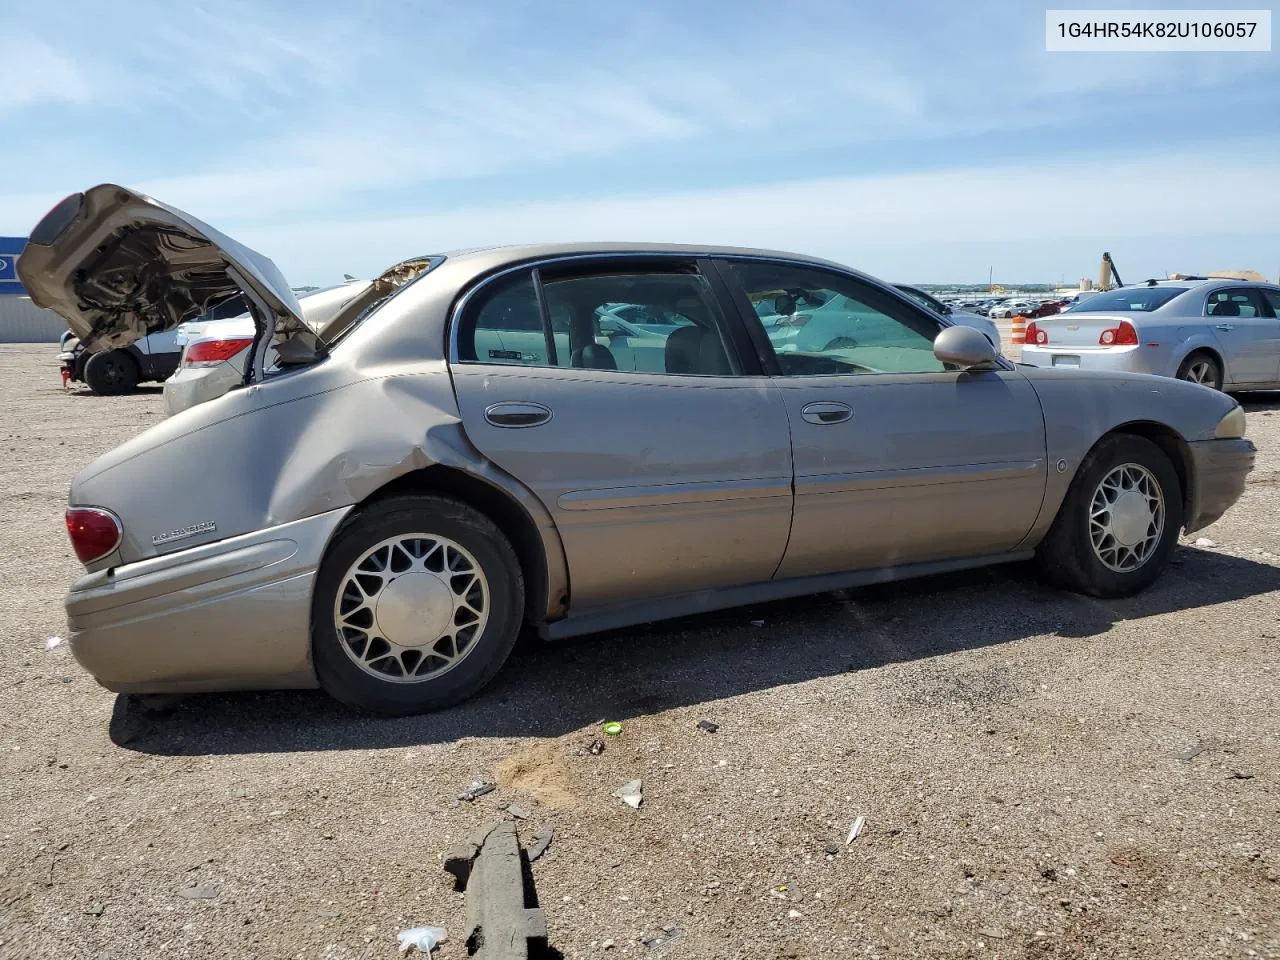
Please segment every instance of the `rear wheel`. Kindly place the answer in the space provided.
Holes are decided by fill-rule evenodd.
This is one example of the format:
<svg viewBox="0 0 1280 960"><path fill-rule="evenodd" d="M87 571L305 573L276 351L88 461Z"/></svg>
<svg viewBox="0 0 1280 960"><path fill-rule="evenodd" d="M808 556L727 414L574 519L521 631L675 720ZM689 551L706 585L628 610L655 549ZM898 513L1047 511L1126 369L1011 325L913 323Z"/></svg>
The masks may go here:
<svg viewBox="0 0 1280 960"><path fill-rule="evenodd" d="M508 541L488 517L458 501L436 496L416 495L392 498L367 507L337 535L321 566L312 603L312 648L317 675L325 691L349 705L380 713L403 715L439 709L469 698L496 675L516 642L523 608L523 584L519 563Z"/></svg>
<svg viewBox="0 0 1280 960"><path fill-rule="evenodd" d="M96 395L116 395L130 392L136 387L140 374L138 364L126 350L117 349L94 354L85 362L83 380Z"/></svg>
<svg viewBox="0 0 1280 960"><path fill-rule="evenodd" d="M1220 362L1211 354L1204 351L1196 351L1185 358L1177 371L1176 378L1210 387L1216 390L1221 390L1223 385L1223 372Z"/></svg>
<svg viewBox="0 0 1280 960"><path fill-rule="evenodd" d="M1174 550L1183 519L1181 487L1176 472L1165 453L1147 438L1115 433L1103 438L1086 457L1069 489L1051 529L1037 551L1037 563L1048 580L1069 590L1100 597L1126 596L1144 589L1159 575Z"/></svg>

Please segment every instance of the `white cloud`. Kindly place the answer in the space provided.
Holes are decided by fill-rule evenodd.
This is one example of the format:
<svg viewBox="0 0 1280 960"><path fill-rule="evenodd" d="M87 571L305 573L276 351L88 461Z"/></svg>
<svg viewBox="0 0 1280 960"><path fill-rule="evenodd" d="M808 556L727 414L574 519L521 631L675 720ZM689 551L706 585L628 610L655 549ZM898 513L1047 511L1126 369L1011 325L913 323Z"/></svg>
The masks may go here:
<svg viewBox="0 0 1280 960"><path fill-rule="evenodd" d="M1280 194L1273 189L1279 165L1251 157L1250 144L1237 143L1224 150L1172 157L1159 154L1000 167L970 168L886 176L817 179L746 187L595 199L424 210L388 218L312 221L247 227L238 237L275 259L289 275L314 282L348 272L369 274L397 260L418 254L485 244L573 240L621 240L728 244L789 249L827 257L876 272L926 279L973 277L995 249L1040 277L1077 269L1059 259L1056 250L1083 250L1128 238L1144 238L1127 263L1145 276L1180 267L1161 261L1164 249L1189 257L1186 237L1199 237L1206 256L1213 256L1213 234L1224 232L1255 241L1231 247L1264 250L1280 224ZM1232 196L1248 197L1248 216L1228 216L1219 185L1230 183ZM1091 272L1102 247L1088 253L1084 271ZM1212 269L1202 264L1180 269Z"/></svg>
<svg viewBox="0 0 1280 960"><path fill-rule="evenodd" d="M0 85L0 116L33 106L61 103L83 104L92 98L92 86L88 78L73 59L57 51L42 39L24 30L4 29L0 34L0 61L3 79Z"/></svg>

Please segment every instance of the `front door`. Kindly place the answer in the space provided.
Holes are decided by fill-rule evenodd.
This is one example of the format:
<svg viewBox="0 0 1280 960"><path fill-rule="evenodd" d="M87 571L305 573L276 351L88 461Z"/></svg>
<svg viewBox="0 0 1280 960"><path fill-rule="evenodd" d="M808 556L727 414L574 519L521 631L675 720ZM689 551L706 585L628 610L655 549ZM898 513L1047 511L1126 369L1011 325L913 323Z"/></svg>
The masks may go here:
<svg viewBox="0 0 1280 960"><path fill-rule="evenodd" d="M1259 288L1242 287L1215 290L1206 296L1205 315L1223 349L1227 380L1232 384L1275 382L1280 368L1280 322L1275 318L1269 302L1262 296Z"/></svg>
<svg viewBox="0 0 1280 960"><path fill-rule="evenodd" d="M1024 376L1009 370L966 372L945 369L931 352L938 321L901 298L850 275L798 265L759 260L726 261L726 272L746 296L742 311L749 323L770 308L788 317L788 323L757 328L777 360L777 378L792 430L796 496L791 538L777 576L781 578L1002 553L1012 550L1027 534L1039 513L1046 482L1044 427L1038 399Z"/></svg>
<svg viewBox="0 0 1280 960"><path fill-rule="evenodd" d="M695 261L613 259L593 264L544 265L491 280L472 296L459 318L452 372L465 432L480 452L528 486L551 512L566 550L574 611L640 599L768 580L781 560L790 528L792 466L787 416L777 385L750 366L758 361L737 348L712 288ZM636 370L629 344L616 355L598 329L601 314L630 303L679 315L679 323L649 331L661 340L659 372Z"/></svg>

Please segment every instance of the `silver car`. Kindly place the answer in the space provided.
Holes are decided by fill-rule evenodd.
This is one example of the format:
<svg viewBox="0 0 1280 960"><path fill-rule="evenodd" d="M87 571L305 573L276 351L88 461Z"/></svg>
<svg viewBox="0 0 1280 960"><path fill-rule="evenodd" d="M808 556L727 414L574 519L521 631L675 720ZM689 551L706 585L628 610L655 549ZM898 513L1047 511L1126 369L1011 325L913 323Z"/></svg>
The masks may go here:
<svg viewBox="0 0 1280 960"><path fill-rule="evenodd" d="M1139 372L1187 380L1220 390L1237 391L1280 388L1280 286L1235 280L1154 281L1096 294L1060 314L1028 323L1021 362L1037 366Z"/></svg>
<svg viewBox="0 0 1280 960"><path fill-rule="evenodd" d="M232 291L252 303L257 335L241 388L178 413L97 459L73 480L66 525L86 571L66 597L75 658L109 690L147 692L319 686L358 708L401 714L439 708L474 694L499 671L524 623L552 639L723 607L1034 557L1051 582L1095 596L1127 595L1150 584L1166 564L1180 534L1212 523L1239 498L1256 455L1236 401L1191 384L1130 375L1013 367L981 333L924 310L890 286L834 263L792 254L733 248L614 244L521 245L419 257L390 268L318 335L272 262L184 213L123 188L107 184L67 198L35 226L18 268L34 300L61 313L90 346L112 346L181 322ZM777 289L856 302L895 337L775 351L752 305ZM624 369L598 333L601 306L624 303L681 315L665 336L661 371ZM504 333L541 329L537 343L508 344Z"/></svg>

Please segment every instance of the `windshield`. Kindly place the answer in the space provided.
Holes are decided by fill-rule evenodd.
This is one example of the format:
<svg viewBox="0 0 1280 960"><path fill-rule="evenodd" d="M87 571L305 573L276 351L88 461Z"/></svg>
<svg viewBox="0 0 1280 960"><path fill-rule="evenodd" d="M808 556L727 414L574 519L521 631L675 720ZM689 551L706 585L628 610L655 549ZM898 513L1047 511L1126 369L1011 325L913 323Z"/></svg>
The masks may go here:
<svg viewBox="0 0 1280 960"><path fill-rule="evenodd" d="M1101 292L1071 306L1066 312L1100 312L1104 311L1149 312L1159 308L1189 288L1160 286L1158 287L1145 287L1123 288L1107 292Z"/></svg>

